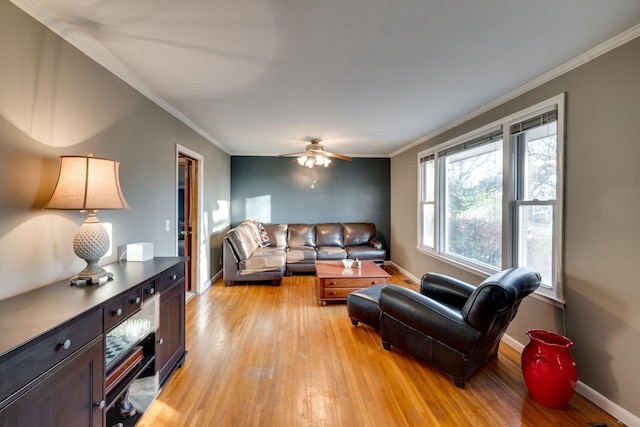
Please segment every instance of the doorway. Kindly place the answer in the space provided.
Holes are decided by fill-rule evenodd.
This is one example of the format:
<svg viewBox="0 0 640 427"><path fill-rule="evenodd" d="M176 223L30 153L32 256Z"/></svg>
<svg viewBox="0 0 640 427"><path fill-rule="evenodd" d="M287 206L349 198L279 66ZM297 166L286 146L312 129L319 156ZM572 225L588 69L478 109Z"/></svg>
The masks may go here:
<svg viewBox="0 0 640 427"><path fill-rule="evenodd" d="M197 266L199 261L197 243L200 230L198 229L199 219L199 161L195 156L187 154L179 148L177 162L178 168L177 175L178 179L177 198L178 213L177 220L177 237L178 247L177 252L179 256L185 256L189 258L185 266L185 291L188 298L198 292Z"/></svg>

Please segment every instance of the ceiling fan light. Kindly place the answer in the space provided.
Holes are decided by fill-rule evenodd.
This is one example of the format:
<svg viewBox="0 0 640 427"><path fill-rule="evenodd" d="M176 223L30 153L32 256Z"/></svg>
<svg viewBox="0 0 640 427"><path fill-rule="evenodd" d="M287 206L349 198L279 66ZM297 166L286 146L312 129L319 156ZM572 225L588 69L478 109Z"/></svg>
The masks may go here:
<svg viewBox="0 0 640 427"><path fill-rule="evenodd" d="M298 164L304 166L307 161L307 157L304 155L302 156L297 158Z"/></svg>
<svg viewBox="0 0 640 427"><path fill-rule="evenodd" d="M327 158L324 158L324 167L328 167L331 162L331 160Z"/></svg>

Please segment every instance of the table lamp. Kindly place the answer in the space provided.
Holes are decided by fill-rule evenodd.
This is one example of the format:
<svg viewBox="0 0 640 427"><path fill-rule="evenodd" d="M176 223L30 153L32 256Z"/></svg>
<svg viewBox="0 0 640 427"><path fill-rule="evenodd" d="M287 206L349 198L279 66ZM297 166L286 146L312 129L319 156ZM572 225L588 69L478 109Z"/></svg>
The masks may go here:
<svg viewBox="0 0 640 427"><path fill-rule="evenodd" d="M99 259L106 254L110 246L110 238L105 228L96 216L97 211L108 209L130 209L122 194L119 179L119 162L107 159L95 157L90 153L88 156L61 156L59 174L56 186L52 195L45 208L50 209L75 210L86 211L89 215L75 235L73 245L75 254L87 263L86 268L72 278L71 283L75 285L103 284L112 279L114 274L106 271L98 265Z"/></svg>

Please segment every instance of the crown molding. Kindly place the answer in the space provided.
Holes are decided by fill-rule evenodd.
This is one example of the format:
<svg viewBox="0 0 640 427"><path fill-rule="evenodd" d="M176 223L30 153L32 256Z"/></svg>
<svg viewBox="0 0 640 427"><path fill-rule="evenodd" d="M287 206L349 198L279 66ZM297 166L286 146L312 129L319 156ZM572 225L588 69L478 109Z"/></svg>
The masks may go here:
<svg viewBox="0 0 640 427"><path fill-rule="evenodd" d="M110 72L122 80L144 96L156 104L207 140L229 155L229 150L225 146L156 94L147 86L143 83L127 68L116 58L107 51L99 50L82 38L77 36L75 31L63 23L54 19L41 7L29 0L11 0L12 3L32 17Z"/></svg>
<svg viewBox="0 0 640 427"><path fill-rule="evenodd" d="M614 49L623 45L640 36L640 23L617 36L597 46L537 78L481 107L466 115L393 152L388 156L392 158L437 136L489 111L511 100L583 65Z"/></svg>

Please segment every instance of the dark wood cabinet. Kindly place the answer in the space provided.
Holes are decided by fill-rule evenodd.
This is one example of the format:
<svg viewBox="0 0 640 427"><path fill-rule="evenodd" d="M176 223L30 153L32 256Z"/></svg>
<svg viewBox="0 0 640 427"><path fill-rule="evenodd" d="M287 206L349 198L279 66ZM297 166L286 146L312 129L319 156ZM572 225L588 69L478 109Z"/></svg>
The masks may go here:
<svg viewBox="0 0 640 427"><path fill-rule="evenodd" d="M51 371L39 377L34 385L30 385L28 391L16 398L7 406L0 411L0 426L6 427L23 426L45 426L90 427L103 425L104 391L103 381L104 373L103 361L104 353L102 338L98 337L59 364Z"/></svg>
<svg viewBox="0 0 640 427"><path fill-rule="evenodd" d="M130 385L140 377L148 376L155 378L154 384L163 384L175 369L183 364L185 355L185 320L184 257L166 257L135 263L115 263L104 267L114 274L114 279L101 286L69 286L69 281L63 281L0 302L0 427L63 426L104 426L108 417L112 418L116 400L127 393ZM107 395L105 387L106 376L115 366L106 367L106 337L138 317L149 310L152 314L153 324L148 336L134 346L138 348L144 347L144 354L136 366L128 367ZM125 425L135 425L136 418L126 420Z"/></svg>
<svg viewBox="0 0 640 427"><path fill-rule="evenodd" d="M160 384L162 385L177 365L181 364L185 351L185 322L184 308L185 290L184 279L176 283L171 287L160 294L159 315L159 324L156 333L156 369L159 374Z"/></svg>

